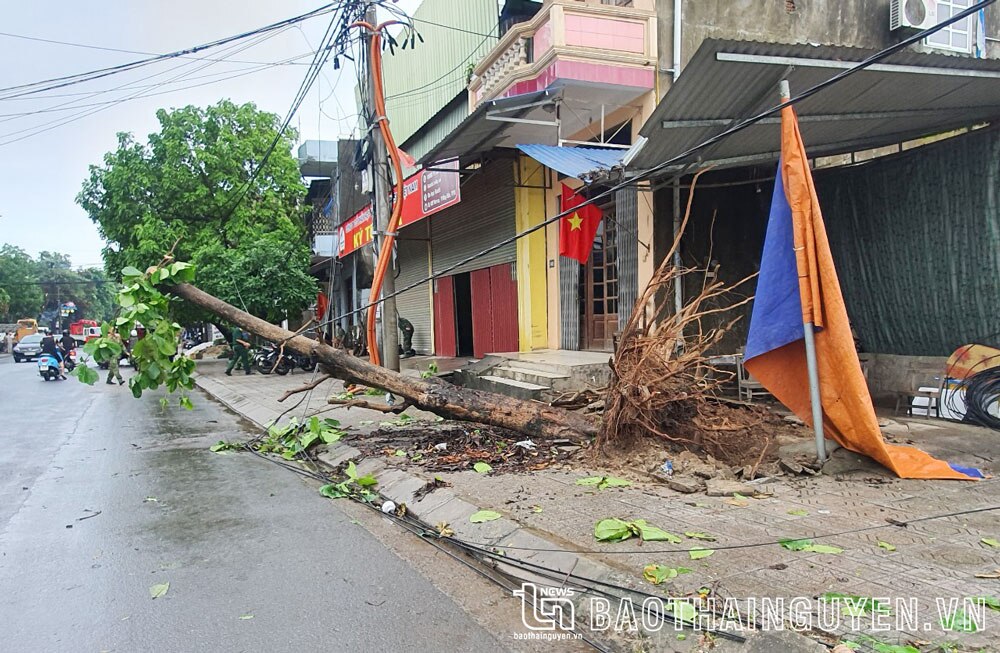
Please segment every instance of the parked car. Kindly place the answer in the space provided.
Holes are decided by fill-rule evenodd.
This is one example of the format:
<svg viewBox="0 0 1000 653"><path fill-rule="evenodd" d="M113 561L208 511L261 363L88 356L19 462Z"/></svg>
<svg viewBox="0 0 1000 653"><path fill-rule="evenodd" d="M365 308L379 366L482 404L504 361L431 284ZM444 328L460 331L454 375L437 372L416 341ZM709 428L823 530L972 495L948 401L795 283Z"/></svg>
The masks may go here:
<svg viewBox="0 0 1000 653"><path fill-rule="evenodd" d="M44 335L36 333L36 334L27 335L23 336L13 348L13 355L15 363L19 363L23 360L31 360L37 358L41 351L41 341Z"/></svg>

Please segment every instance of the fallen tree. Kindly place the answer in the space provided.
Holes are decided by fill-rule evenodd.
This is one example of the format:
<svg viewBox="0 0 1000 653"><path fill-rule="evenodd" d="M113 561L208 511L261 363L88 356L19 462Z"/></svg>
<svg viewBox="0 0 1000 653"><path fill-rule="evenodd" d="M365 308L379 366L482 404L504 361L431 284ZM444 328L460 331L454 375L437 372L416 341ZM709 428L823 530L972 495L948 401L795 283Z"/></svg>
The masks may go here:
<svg viewBox="0 0 1000 653"><path fill-rule="evenodd" d="M414 378L374 365L349 353L279 327L245 312L187 283L178 283L168 287L172 294L272 342L282 343L285 349L316 358L323 373L342 380L385 390L403 398L405 403L448 419L487 424L516 431L530 437L542 439L565 438L580 441L596 437L600 426L582 415L534 401L525 401L497 394L459 387L436 378Z"/></svg>

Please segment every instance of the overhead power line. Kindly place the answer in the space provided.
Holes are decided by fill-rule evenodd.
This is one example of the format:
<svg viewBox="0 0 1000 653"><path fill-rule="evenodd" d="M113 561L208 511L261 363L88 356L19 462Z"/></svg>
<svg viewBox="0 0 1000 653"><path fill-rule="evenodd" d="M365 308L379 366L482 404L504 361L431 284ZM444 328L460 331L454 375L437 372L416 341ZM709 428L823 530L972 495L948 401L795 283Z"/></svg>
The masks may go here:
<svg viewBox="0 0 1000 653"><path fill-rule="evenodd" d="M0 99L8 99L39 93L110 76L162 61L182 57L262 34L285 28L300 22L336 11L346 5L357 2L357 0L339 0L338 2L330 3L312 11L249 31L188 48L110 67L8 87L0 88Z"/></svg>
<svg viewBox="0 0 1000 653"><path fill-rule="evenodd" d="M160 57L167 56L163 53L160 53L103 46L50 39L4 32L0 32L0 36L31 41L101 51ZM215 59L208 57L197 57L184 55L176 58L197 60L258 65L267 65L268 62L241 60ZM290 62L282 65L308 65Z"/></svg>

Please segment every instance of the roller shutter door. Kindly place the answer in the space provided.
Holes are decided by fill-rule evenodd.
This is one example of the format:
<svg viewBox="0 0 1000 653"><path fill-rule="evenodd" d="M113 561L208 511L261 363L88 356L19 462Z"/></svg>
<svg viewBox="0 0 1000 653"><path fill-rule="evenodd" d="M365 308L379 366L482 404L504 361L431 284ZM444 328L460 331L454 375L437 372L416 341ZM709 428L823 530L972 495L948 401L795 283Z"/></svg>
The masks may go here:
<svg viewBox="0 0 1000 653"><path fill-rule="evenodd" d="M420 354L433 354L433 337L431 317L431 300L432 284L428 282L402 293L396 297L397 313L412 323L414 327L413 348ZM426 240L407 240L407 238L426 238L426 227L422 224L418 224L401 231L400 238L397 242L397 262L399 273L395 283L397 290L428 277L428 248Z"/></svg>
<svg viewBox="0 0 1000 653"><path fill-rule="evenodd" d="M430 222L432 245L433 267L435 274L496 243L515 235L515 211L513 161L504 159L487 165L477 174L469 178L461 187L461 202L457 205L431 217ZM447 274L456 274L516 261L516 242L511 242L484 256L463 265Z"/></svg>

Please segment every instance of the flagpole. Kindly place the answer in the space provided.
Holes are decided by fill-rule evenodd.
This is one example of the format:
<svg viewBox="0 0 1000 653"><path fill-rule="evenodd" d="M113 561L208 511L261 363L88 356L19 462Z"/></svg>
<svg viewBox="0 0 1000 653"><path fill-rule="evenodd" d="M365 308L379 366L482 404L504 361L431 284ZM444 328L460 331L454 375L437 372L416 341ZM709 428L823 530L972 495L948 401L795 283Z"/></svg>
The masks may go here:
<svg viewBox="0 0 1000 653"><path fill-rule="evenodd" d="M817 458L820 463L825 462L827 458L824 431L822 407L820 395L819 379L815 343L815 330L813 322L803 319L803 324L808 376L810 391L811 410L816 446ZM780 96L782 104L790 99L790 88L787 80L782 80L779 85Z"/></svg>

